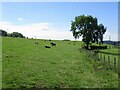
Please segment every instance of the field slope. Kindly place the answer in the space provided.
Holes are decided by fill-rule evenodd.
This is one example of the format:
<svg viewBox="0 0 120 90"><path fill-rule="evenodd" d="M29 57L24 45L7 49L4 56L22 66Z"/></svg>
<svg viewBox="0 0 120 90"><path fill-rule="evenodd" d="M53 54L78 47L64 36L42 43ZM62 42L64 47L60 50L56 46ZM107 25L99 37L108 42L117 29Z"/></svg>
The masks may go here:
<svg viewBox="0 0 120 90"><path fill-rule="evenodd" d="M113 71L104 69L104 66L98 61L96 61L89 57L87 57L85 53L81 50L80 50L82 42L61 41L50 41L40 40L30 39L10 38L3 38L2 43L2 52L3 56L2 65L3 66L2 75L3 88L46 88L44 87L51 88L113 88L118 87L118 74ZM50 45L50 42L54 42L58 45L50 48L46 48L43 46L47 45ZM39 45L35 44L35 42L39 42Z"/></svg>

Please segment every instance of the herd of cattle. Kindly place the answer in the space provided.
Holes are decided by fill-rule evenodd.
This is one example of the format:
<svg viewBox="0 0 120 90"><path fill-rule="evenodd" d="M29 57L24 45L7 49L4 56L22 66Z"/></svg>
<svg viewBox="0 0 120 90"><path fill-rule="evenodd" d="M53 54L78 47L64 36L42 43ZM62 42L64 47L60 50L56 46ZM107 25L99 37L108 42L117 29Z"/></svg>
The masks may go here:
<svg viewBox="0 0 120 90"><path fill-rule="evenodd" d="M56 46L56 43L55 42L51 42L50 41L51 46L50 46L49 45L45 45L45 48L51 48L52 45L53 46ZM39 45L39 43L37 42L34 43L37 45Z"/></svg>
<svg viewBox="0 0 120 90"><path fill-rule="evenodd" d="M50 45L45 45L45 48L51 48L51 46L55 46L58 45L54 42L50 42ZM36 41L34 44L38 45L40 44ZM70 41L69 44L71 44ZM72 44L75 45L75 43ZM50 39L49 41L51 41ZM45 41L46 43L46 40Z"/></svg>

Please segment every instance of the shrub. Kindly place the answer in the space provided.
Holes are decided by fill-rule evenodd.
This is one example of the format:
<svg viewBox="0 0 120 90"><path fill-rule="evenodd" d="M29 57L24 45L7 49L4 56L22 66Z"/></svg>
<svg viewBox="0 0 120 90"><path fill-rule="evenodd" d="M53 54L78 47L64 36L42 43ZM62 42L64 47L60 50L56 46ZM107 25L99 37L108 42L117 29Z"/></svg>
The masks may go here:
<svg viewBox="0 0 120 90"><path fill-rule="evenodd" d="M107 49L107 46L97 46L94 45L90 46L91 51L92 50L97 49Z"/></svg>

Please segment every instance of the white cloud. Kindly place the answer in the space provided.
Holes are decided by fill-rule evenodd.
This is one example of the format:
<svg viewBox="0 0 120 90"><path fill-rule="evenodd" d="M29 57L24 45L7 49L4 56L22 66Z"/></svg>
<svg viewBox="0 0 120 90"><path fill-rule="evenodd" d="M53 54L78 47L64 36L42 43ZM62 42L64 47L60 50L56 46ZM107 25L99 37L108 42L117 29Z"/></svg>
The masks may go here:
<svg viewBox="0 0 120 90"><path fill-rule="evenodd" d="M51 23L35 23L27 25L22 25L22 26L11 24L13 23L5 22L0 22L0 26L1 26L0 28L7 31L9 33L15 32L19 32L23 34L25 36L31 38L35 38L36 35L36 38L43 39L59 39L57 40L69 39L74 40L73 35L72 37L72 32L68 31L70 30L67 31L63 29L57 28L59 27L53 27L55 26Z"/></svg>
<svg viewBox="0 0 120 90"><path fill-rule="evenodd" d="M104 40L109 40L109 36L110 38L110 40L114 41L118 41L118 33L116 32L112 32L106 31L106 33L104 35Z"/></svg>
<svg viewBox="0 0 120 90"><path fill-rule="evenodd" d="M7 31L9 33L15 32L19 32L23 34L25 36L31 38L35 38L36 35L36 38L41 39L59 39L57 40L69 39L74 40L74 38L72 34L73 33L69 31L69 28L68 29L68 30L67 30L63 28L55 27L54 24L50 23L35 23L27 25L22 25L22 26L11 24L13 23L5 22L0 22L0 28ZM118 33L106 31L106 33L104 35L104 40L109 40L109 35L111 38L111 40L116 41L118 40ZM82 40L82 38L81 36L79 40Z"/></svg>
<svg viewBox="0 0 120 90"><path fill-rule="evenodd" d="M19 21L23 21L23 18L18 18L17 20Z"/></svg>

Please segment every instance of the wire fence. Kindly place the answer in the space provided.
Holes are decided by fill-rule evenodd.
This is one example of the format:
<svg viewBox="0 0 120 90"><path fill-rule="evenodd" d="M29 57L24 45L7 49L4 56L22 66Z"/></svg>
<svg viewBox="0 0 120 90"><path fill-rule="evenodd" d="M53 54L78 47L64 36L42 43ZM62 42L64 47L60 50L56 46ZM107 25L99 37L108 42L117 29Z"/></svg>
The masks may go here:
<svg viewBox="0 0 120 90"><path fill-rule="evenodd" d="M103 64L104 64L107 69L115 69L113 70L118 71L118 59L119 59L117 55L112 55L103 53L96 51L84 50L85 54L89 56L87 57L90 57L97 61L99 61Z"/></svg>

